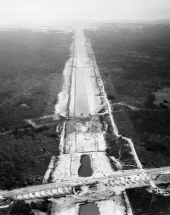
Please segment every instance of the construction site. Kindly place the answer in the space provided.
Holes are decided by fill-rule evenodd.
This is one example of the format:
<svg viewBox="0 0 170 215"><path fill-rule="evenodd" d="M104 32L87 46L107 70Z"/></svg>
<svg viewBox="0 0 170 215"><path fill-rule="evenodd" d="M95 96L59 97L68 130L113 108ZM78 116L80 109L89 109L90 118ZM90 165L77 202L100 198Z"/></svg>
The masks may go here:
<svg viewBox="0 0 170 215"><path fill-rule="evenodd" d="M109 215L132 215L133 211L126 191L127 189L144 187L155 195L170 196L170 188L163 189L159 187L159 184L168 184L170 181L170 167L154 168L147 169L142 166L135 149L132 139L120 134L114 119L114 114L112 108L111 103L106 94L104 85L98 69L91 45L90 40L85 36L83 28L79 27L74 30L74 38L70 49L71 57L66 63L63 73L64 81L61 91L58 96L58 101L55 107L55 111L51 121L57 121L56 132L60 138L60 155L52 157L49 165L41 185L30 186L7 191L0 191L0 207L4 208L8 207L18 200L23 200L29 203L41 199L48 199L51 203L48 213L36 211L36 214L43 215L47 214L58 215L65 215L69 214L74 215L94 214ZM113 147L113 154L109 157L108 152L110 147ZM34 119L31 120L32 126L37 126L33 123Z"/></svg>

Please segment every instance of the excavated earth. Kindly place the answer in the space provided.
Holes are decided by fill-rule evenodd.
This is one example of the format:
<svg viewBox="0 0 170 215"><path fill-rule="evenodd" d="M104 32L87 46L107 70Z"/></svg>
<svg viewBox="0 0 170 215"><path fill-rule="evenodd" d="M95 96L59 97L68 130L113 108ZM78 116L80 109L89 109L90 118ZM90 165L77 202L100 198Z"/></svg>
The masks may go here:
<svg viewBox="0 0 170 215"><path fill-rule="evenodd" d="M64 80L63 89L59 96L59 101L56 105L54 118L57 119L62 117L63 121L62 120L56 129L60 137L60 156L52 158L50 165L44 177L44 182L58 182L65 180L80 180L85 177L88 179L99 176L108 176L114 172L120 170L133 169L140 168L140 163L137 158L131 142L127 139L119 135L111 114L110 106L105 93L104 88L94 57L89 40L85 38L82 28L77 28L75 35L75 39L72 45L72 55L66 64L64 72ZM51 214L87 214L87 212L94 214L121 214L119 215L132 214L126 193L118 189L116 195L107 189L107 184L100 183L90 189L90 195L81 194L78 189L75 193L62 198L52 199ZM108 154L112 152L110 157Z"/></svg>

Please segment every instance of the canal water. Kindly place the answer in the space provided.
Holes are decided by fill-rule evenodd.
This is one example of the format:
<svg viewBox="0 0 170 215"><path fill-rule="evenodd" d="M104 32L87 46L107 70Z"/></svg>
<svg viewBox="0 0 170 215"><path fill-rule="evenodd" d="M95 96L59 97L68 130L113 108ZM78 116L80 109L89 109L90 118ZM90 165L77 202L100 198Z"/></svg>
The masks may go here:
<svg viewBox="0 0 170 215"><path fill-rule="evenodd" d="M96 185L93 186L92 187L91 185L90 190L94 191L98 191L98 189Z"/></svg>
<svg viewBox="0 0 170 215"><path fill-rule="evenodd" d="M79 176L82 177L88 177L92 176L93 171L91 167L91 163L90 158L88 155L82 155L81 160L81 166L79 172Z"/></svg>
<svg viewBox="0 0 170 215"><path fill-rule="evenodd" d="M94 203L88 203L84 205L82 205L80 206L80 210L79 215L100 215L99 210L96 204Z"/></svg>
<svg viewBox="0 0 170 215"><path fill-rule="evenodd" d="M86 117L89 116L90 112L89 107L88 98L86 84L86 72L84 68L77 68L76 73L76 116L82 116Z"/></svg>
<svg viewBox="0 0 170 215"><path fill-rule="evenodd" d="M83 34L81 30L77 30L76 39L76 53L77 51L76 66L76 89L76 116L85 116L83 117L89 116L90 112L89 107L88 97L87 88L87 75L85 59L86 60L85 54L84 41Z"/></svg>

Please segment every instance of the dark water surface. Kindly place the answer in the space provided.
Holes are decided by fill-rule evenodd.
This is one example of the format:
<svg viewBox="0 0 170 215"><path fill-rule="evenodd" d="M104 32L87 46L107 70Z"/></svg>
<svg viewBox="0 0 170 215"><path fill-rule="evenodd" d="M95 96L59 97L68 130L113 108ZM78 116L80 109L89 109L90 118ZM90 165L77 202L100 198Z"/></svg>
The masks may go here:
<svg viewBox="0 0 170 215"><path fill-rule="evenodd" d="M94 203L88 203L84 205L82 205L80 206L80 210L79 215L100 215L99 210L96 204Z"/></svg>
<svg viewBox="0 0 170 215"><path fill-rule="evenodd" d="M81 158L81 164L82 166L80 167L79 174L80 177L88 177L92 176L93 171L92 170L91 166L90 157L87 155L83 155Z"/></svg>
<svg viewBox="0 0 170 215"><path fill-rule="evenodd" d="M98 190L97 186L93 186L89 188L91 189L89 190L96 191Z"/></svg>

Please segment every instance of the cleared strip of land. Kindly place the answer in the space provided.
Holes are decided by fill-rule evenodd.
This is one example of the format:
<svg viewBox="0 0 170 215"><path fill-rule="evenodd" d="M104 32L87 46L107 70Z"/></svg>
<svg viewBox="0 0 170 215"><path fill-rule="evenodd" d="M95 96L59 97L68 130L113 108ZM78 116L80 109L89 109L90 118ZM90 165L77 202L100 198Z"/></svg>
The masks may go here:
<svg viewBox="0 0 170 215"><path fill-rule="evenodd" d="M41 186L18 191L13 191L12 195L17 199L43 198L41 196L53 196L62 197L53 200L51 214L78 214L80 203L88 201L95 202L99 208L100 214L120 214L118 215L132 214L127 196L124 192L126 188L130 188L144 186L151 186L160 181L169 179L163 178L163 173L154 169L151 175L143 168L138 158L131 139L126 138L120 135L113 118L111 106L107 98L102 80L98 70L90 43L84 36L82 29L77 29L75 35L75 40L72 46L72 56L66 64L64 72L64 81L63 90L59 95L59 101L56 106L55 118L63 117L61 122L56 129L60 136L60 150L61 154L57 158L53 157L45 176L44 182L53 182L53 183L41 185ZM92 174L84 179L79 175L79 171L82 166L82 157L86 155L89 157L92 170ZM109 148L110 144L114 149L114 156L109 157L106 152ZM32 190L33 193L27 193Z"/></svg>

